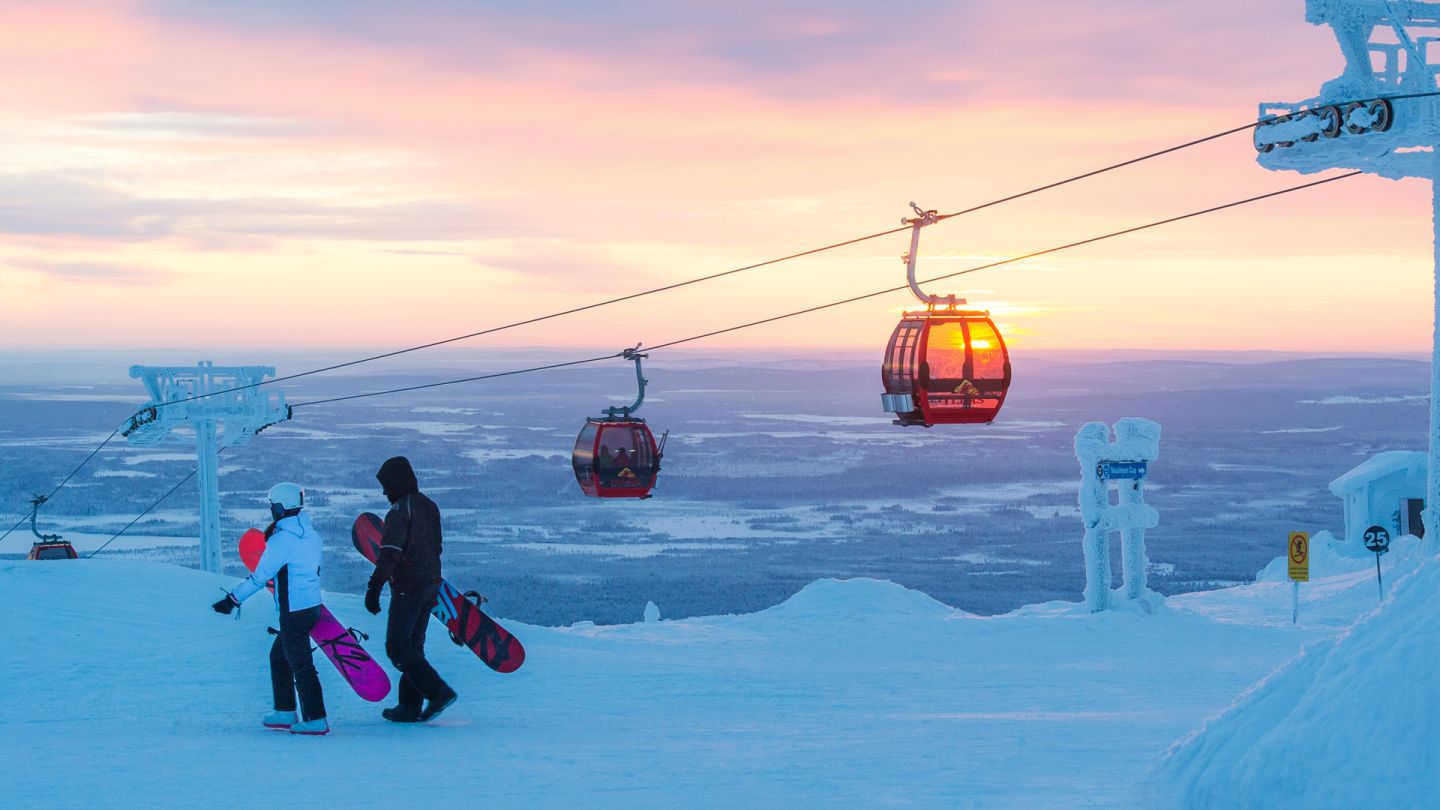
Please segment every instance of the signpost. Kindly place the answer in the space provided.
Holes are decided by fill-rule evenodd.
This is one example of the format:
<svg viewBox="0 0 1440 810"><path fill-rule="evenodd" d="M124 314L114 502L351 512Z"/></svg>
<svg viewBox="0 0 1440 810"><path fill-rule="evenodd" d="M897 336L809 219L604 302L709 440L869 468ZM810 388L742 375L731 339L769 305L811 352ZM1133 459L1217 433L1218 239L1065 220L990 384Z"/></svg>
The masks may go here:
<svg viewBox="0 0 1440 810"><path fill-rule="evenodd" d="M1309 534L1304 532L1290 532L1287 553L1289 579L1292 581L1292 624L1298 623L1298 586L1300 582L1309 582Z"/></svg>
<svg viewBox="0 0 1440 810"><path fill-rule="evenodd" d="M1111 427L1102 422L1088 422L1077 432L1074 445L1082 476L1079 498L1081 516L1084 524L1083 551L1086 572L1085 601L1091 613L1107 610L1110 605L1112 573L1111 569L1110 532L1119 531L1121 535L1121 568L1123 580L1123 598L1136 601L1147 594L1146 578L1148 563L1144 545L1145 531L1158 525L1159 513L1143 501L1148 462L1157 459L1161 426L1145 418L1127 417L1119 420L1112 426L1115 439L1111 441ZM1109 492L1112 485L1117 489L1116 502L1112 503Z"/></svg>
<svg viewBox="0 0 1440 810"><path fill-rule="evenodd" d="M1383 582L1381 578L1380 557L1387 552L1391 538L1387 529L1377 525L1371 525L1364 533L1362 537L1365 547L1376 555L1377 580L1380 598L1383 602L1384 595L1383 588Z"/></svg>

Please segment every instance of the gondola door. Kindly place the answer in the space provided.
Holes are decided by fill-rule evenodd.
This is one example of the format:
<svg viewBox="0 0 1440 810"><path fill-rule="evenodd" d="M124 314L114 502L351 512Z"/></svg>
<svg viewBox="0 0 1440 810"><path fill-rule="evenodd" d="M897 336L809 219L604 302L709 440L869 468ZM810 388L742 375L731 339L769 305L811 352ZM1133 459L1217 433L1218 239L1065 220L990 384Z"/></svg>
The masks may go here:
<svg viewBox="0 0 1440 810"><path fill-rule="evenodd" d="M917 397L926 424L978 424L992 422L1003 403L1010 378L1010 366L1003 340L988 317L977 314L953 318L941 316L930 319L924 333L917 382Z"/></svg>

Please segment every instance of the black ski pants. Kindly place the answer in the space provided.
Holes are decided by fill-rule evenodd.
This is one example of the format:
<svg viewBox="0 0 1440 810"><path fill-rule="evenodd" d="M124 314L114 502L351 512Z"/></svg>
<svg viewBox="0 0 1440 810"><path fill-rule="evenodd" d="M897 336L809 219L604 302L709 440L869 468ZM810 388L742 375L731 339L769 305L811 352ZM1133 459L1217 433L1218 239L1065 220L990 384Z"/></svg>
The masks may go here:
<svg viewBox="0 0 1440 810"><path fill-rule="evenodd" d="M403 707L419 709L423 699L447 694L452 690L425 657L424 645L431 609L435 603L439 588L438 583L409 593L392 592L389 607L386 641L386 654L396 669L402 673L398 689L398 704Z"/></svg>
<svg viewBox="0 0 1440 810"><path fill-rule="evenodd" d="M296 692L298 691L302 720L309 721L326 717L322 691L317 672L313 662L309 634L318 621L320 608L316 606L292 612L280 611L280 633L276 637L270 653L270 658L274 708L278 711L296 711Z"/></svg>

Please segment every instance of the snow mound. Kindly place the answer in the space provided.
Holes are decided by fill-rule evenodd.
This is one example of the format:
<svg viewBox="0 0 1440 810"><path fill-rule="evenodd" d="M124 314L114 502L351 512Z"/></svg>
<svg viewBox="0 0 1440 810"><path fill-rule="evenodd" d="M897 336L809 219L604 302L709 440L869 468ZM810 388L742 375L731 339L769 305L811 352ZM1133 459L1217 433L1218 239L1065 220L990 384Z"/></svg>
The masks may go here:
<svg viewBox="0 0 1440 810"><path fill-rule="evenodd" d="M1358 543L1337 540L1329 531L1319 531L1312 536L1310 544L1310 580L1314 580L1369 571L1375 570L1375 555ZM1396 573L1408 572L1430 558L1431 553L1423 540L1410 535L1404 535L1395 539L1382 559L1385 569L1397 568ZM1288 563L1285 554L1275 558L1257 574L1256 582L1288 582Z"/></svg>
<svg viewBox="0 0 1440 810"><path fill-rule="evenodd" d="M933 618L942 619L952 617L961 612L919 591L910 589L890 581L867 578L849 579L820 579L811 583L785 601L755 615L771 618L812 621L901 620Z"/></svg>
<svg viewBox="0 0 1440 810"><path fill-rule="evenodd" d="M1434 688L1433 675L1440 664L1440 558L1433 557L1399 582L1381 606L1336 637L1307 647L1298 658L1246 691L1230 708L1172 747L1160 764L1160 777L1185 807L1264 807L1283 796L1285 805L1300 807L1431 807L1440 791L1440 692Z"/></svg>
<svg viewBox="0 0 1440 810"><path fill-rule="evenodd" d="M1014 617L1037 618L1062 618L1079 619L1092 618L1097 621L1104 621L1108 616L1129 615L1151 617L1171 614L1166 597L1148 588L1136 599L1129 599L1123 587L1111 589L1109 607L1104 611L1092 612L1086 603L1057 600L1023 606L1005 615Z"/></svg>

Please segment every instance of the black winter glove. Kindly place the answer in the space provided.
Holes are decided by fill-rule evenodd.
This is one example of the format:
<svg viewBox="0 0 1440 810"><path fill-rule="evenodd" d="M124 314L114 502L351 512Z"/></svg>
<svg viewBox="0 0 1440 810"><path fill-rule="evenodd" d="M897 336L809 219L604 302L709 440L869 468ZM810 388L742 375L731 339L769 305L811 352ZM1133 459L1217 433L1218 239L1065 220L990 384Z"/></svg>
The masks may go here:
<svg viewBox="0 0 1440 810"><path fill-rule="evenodd" d="M383 586L383 581L377 581L373 578L369 584L365 595L364 604L367 611L373 615L377 615L381 612L380 599L380 593Z"/></svg>
<svg viewBox="0 0 1440 810"><path fill-rule="evenodd" d="M238 608L240 603L234 598L232 594L227 593L226 596L212 604L212 609L219 614L228 615Z"/></svg>

